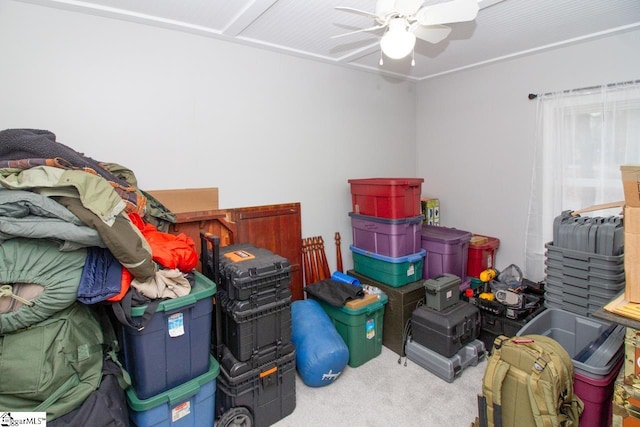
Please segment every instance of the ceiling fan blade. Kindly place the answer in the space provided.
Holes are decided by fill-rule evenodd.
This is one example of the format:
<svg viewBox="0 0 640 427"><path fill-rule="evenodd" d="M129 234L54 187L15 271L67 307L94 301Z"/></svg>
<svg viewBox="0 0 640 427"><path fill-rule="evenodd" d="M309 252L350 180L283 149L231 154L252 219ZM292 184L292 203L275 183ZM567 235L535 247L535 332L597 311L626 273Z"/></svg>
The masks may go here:
<svg viewBox="0 0 640 427"><path fill-rule="evenodd" d="M357 9L349 7L340 6L336 6L335 9L337 10L344 11L361 15L374 19L379 19L379 16L374 13Z"/></svg>
<svg viewBox="0 0 640 427"><path fill-rule="evenodd" d="M372 31L386 27L386 25L382 24L383 25L379 25L372 27L361 29L350 32L332 36L329 38L333 39L342 37L346 36L363 32Z"/></svg>
<svg viewBox="0 0 640 427"><path fill-rule="evenodd" d="M429 26L415 25L415 28L411 28L416 37L420 39L428 42L434 44L438 43L448 37L451 31L450 27L443 25L435 25Z"/></svg>
<svg viewBox="0 0 640 427"><path fill-rule="evenodd" d="M479 10L478 0L453 0L449 2L427 6L419 10L416 15L416 19L419 24L426 26L460 22L472 21L476 18Z"/></svg>
<svg viewBox="0 0 640 427"><path fill-rule="evenodd" d="M395 0L395 10L406 16L413 15L418 11L424 2L424 0Z"/></svg>

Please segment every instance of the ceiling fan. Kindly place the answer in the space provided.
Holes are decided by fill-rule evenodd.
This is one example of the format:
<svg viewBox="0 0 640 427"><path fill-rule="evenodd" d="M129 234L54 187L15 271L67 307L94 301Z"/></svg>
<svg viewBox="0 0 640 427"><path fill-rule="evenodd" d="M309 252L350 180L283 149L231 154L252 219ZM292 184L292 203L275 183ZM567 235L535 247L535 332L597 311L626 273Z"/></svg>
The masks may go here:
<svg viewBox="0 0 640 427"><path fill-rule="evenodd" d="M374 19L375 25L370 27L334 36L331 38L336 38L364 32L387 28L380 42L382 52L391 59L401 59L413 52L416 39L420 39L435 44L445 39L451 31L450 27L443 24L471 21L475 19L479 10L478 0L454 0L442 3L424 6L425 0L378 0L376 4L375 13L348 7L339 6L334 9L366 16ZM383 65L382 54L379 65ZM416 65L413 57L411 65Z"/></svg>

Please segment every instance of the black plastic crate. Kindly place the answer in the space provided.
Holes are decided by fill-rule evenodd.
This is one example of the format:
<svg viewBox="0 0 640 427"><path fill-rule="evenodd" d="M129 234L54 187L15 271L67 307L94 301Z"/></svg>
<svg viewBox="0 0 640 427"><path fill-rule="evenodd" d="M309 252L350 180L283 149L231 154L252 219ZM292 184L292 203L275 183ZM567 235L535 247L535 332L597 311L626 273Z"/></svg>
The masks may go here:
<svg viewBox="0 0 640 427"><path fill-rule="evenodd" d="M216 419L235 408L245 408L251 412L254 427L266 427L270 426L293 412L296 404L295 389L295 348L290 344L279 347L275 346L254 355L252 359L246 362L237 361L230 352L223 349L223 355L217 380L216 401Z"/></svg>
<svg viewBox="0 0 640 427"><path fill-rule="evenodd" d="M517 319L508 318L502 314L495 314L488 311L480 310L481 324L479 339L484 343L487 350L491 352L493 348L493 343L496 337L500 335L504 335L508 337L516 336L518 331L526 324L545 309L544 305L540 305L536 309L529 312L525 317Z"/></svg>
<svg viewBox="0 0 640 427"><path fill-rule="evenodd" d="M219 291L217 295L217 301L222 312L221 323L222 342L228 347L239 361L248 361L254 353L262 349L277 345L288 344L291 340L292 327L291 322L291 294L288 288L284 288L280 293L284 297L273 301L269 295L261 294L266 303L261 303L261 298L254 299L258 304L254 304L254 300L234 300L228 297L226 291Z"/></svg>

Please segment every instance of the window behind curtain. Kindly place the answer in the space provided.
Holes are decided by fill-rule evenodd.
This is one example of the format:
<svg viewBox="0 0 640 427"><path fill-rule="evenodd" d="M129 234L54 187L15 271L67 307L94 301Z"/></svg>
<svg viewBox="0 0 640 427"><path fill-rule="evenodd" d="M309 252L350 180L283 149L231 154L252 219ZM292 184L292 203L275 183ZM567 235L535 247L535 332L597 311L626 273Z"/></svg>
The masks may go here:
<svg viewBox="0 0 640 427"><path fill-rule="evenodd" d="M594 89L540 95L537 99L536 154L534 160L533 174L525 248L525 275L532 280L542 280L544 276L544 244L553 240L552 230L554 218L566 210L577 210L599 204L624 200L620 170L621 164L640 164L640 84L636 82L604 86ZM586 215L617 215L619 210L595 211Z"/></svg>

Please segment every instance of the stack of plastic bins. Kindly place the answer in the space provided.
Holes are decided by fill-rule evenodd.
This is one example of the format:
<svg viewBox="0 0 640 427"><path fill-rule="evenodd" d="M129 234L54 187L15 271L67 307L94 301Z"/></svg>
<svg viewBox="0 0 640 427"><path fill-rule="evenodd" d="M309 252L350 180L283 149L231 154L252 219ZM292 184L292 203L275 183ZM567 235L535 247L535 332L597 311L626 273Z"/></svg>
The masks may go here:
<svg viewBox="0 0 640 427"><path fill-rule="evenodd" d="M457 275L461 280L461 290L469 286L469 281L467 277L467 267L469 248L469 243L471 239L471 233L469 232L457 229L423 224L421 232L421 243L422 247L426 252L426 259L423 269L423 278L428 279L447 273Z"/></svg>
<svg viewBox="0 0 640 427"><path fill-rule="evenodd" d="M352 252L355 271L365 276L393 287L403 286L421 279L425 252L420 245L420 234L422 219L420 197L423 178L373 178L369 179L350 179L353 212L349 213L351 218L353 234L353 244L349 246Z"/></svg>
<svg viewBox="0 0 640 427"><path fill-rule="evenodd" d="M612 400L615 381L623 363L625 327L559 309L549 308L537 316L518 331L517 336L536 334L545 335L557 341L567 352L572 359L574 367L574 391L584 404L584 410L580 418L580 427L605 427L611 425L612 415Z"/></svg>
<svg viewBox="0 0 640 427"><path fill-rule="evenodd" d="M189 295L162 301L143 329L136 330L124 325L120 326L124 367L131 375L132 385L126 392L130 418L138 427L156 425L161 419L167 425L195 426L213 416L215 396L215 381L219 371L219 363L210 357L210 343L213 307L212 298L216 292L216 284L198 272L194 271L195 282ZM145 312L146 306L132 307L131 316L139 321Z"/></svg>
<svg viewBox="0 0 640 427"><path fill-rule="evenodd" d="M295 350L291 342L291 293L289 287L291 280L289 260L264 248L246 242L219 248L220 289L216 299L216 309L220 309L220 326L215 328L221 335L220 340L222 344L216 351L220 364L216 402L216 424L221 426L232 425L238 420L238 411L252 419L254 427L266 427L292 413L295 408Z"/></svg>
<svg viewBox="0 0 640 427"><path fill-rule="evenodd" d="M546 268L545 306L564 309L581 315L588 316L605 305L618 295L625 287L624 255L605 255L557 247L551 243L547 243L545 264Z"/></svg>

